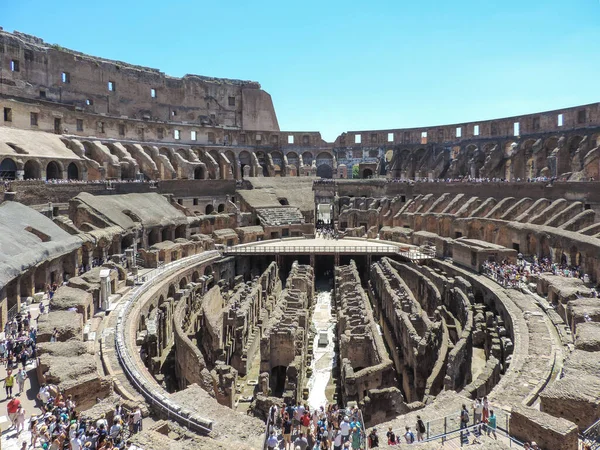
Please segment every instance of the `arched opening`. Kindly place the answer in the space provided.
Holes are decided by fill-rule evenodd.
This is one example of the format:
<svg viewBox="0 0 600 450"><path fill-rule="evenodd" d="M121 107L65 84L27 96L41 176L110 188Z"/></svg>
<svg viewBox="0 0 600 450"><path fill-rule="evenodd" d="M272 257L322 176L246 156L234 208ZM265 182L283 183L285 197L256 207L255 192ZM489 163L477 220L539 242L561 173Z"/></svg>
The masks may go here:
<svg viewBox="0 0 600 450"><path fill-rule="evenodd" d="M178 238L185 238L186 236L186 226L184 225L179 225L175 230L175 237Z"/></svg>
<svg viewBox="0 0 600 450"><path fill-rule="evenodd" d="M17 167L15 162L10 158L4 158L0 164L0 179L7 180L12 180L16 179L16 175Z"/></svg>
<svg viewBox="0 0 600 450"><path fill-rule="evenodd" d="M243 180L244 176L244 170L246 166L250 166L251 169L251 160L250 153L247 151L243 151L239 153L240 171L241 171L240 175ZM252 176L251 170L250 168L248 175L248 176Z"/></svg>
<svg viewBox="0 0 600 450"><path fill-rule="evenodd" d="M330 179L333 177L333 170L331 166L324 164L323 164L318 167L317 166L317 171L316 175L319 177L323 178Z"/></svg>
<svg viewBox="0 0 600 450"><path fill-rule="evenodd" d="M213 213L214 211L214 206L212 204L208 204L205 209L205 214L208 215Z"/></svg>
<svg viewBox="0 0 600 450"><path fill-rule="evenodd" d="M79 178L79 170L76 164L72 162L68 166L67 171L67 175L69 180L78 180Z"/></svg>
<svg viewBox="0 0 600 450"><path fill-rule="evenodd" d="M151 246L160 242L160 230L157 228L153 228L150 232L148 236L148 245Z"/></svg>
<svg viewBox="0 0 600 450"><path fill-rule="evenodd" d="M311 166L314 158L311 152L304 152L302 155L302 161L305 166Z"/></svg>
<svg viewBox="0 0 600 450"><path fill-rule="evenodd" d="M563 266L566 266L568 263L567 256L564 252L563 254L562 252L560 260L560 264Z"/></svg>
<svg viewBox="0 0 600 450"><path fill-rule="evenodd" d="M573 246L570 250L570 265L574 267L577 267L581 265L580 256L581 256L577 248Z"/></svg>
<svg viewBox="0 0 600 450"><path fill-rule="evenodd" d="M161 239L163 242L169 240L169 228L163 228L161 234Z"/></svg>
<svg viewBox="0 0 600 450"><path fill-rule="evenodd" d="M192 281L193 283L197 283L199 280L199 273L198 271L194 271L192 274Z"/></svg>
<svg viewBox="0 0 600 450"><path fill-rule="evenodd" d="M174 298L175 296L175 286L172 284L170 284L168 290L167 298ZM160 302L159 305L160 307Z"/></svg>
<svg viewBox="0 0 600 450"><path fill-rule="evenodd" d="M369 168L365 168L363 171L363 179L372 178L373 176L373 171Z"/></svg>
<svg viewBox="0 0 600 450"><path fill-rule="evenodd" d="M46 168L46 178L47 180L51 180L62 179L62 172L59 166L55 161L50 161L52 162L49 162Z"/></svg>
<svg viewBox="0 0 600 450"><path fill-rule="evenodd" d="M212 276L213 272L212 266L207 266L204 271L204 275L207 276Z"/></svg>
<svg viewBox="0 0 600 450"><path fill-rule="evenodd" d="M271 377L270 382L272 391L274 396L278 397L282 396L285 389L285 385L286 377L287 367L283 366L277 366L271 369Z"/></svg>
<svg viewBox="0 0 600 450"><path fill-rule="evenodd" d="M269 176L268 167L268 160L266 154L262 151L257 151L256 154L259 164L262 168L262 170L263 176L267 177Z"/></svg>
<svg viewBox="0 0 600 450"><path fill-rule="evenodd" d="M195 168L194 173L194 179L205 179L204 167L199 166Z"/></svg>
<svg viewBox="0 0 600 450"><path fill-rule="evenodd" d="M129 248L132 247L133 243L133 235L125 235L121 240L121 247L122 251L124 251Z"/></svg>
<svg viewBox="0 0 600 450"><path fill-rule="evenodd" d="M40 168L39 164L35 161L34 160L30 160L25 163L24 168L24 179L26 180L33 179L37 179L41 178Z"/></svg>
<svg viewBox="0 0 600 450"><path fill-rule="evenodd" d="M221 213L225 211L225 205L226 204L222 203L218 205L217 210L218 213Z"/></svg>
<svg viewBox="0 0 600 450"><path fill-rule="evenodd" d="M184 277L180 280L179 285L179 289L181 290L185 289L188 283L186 277Z"/></svg>

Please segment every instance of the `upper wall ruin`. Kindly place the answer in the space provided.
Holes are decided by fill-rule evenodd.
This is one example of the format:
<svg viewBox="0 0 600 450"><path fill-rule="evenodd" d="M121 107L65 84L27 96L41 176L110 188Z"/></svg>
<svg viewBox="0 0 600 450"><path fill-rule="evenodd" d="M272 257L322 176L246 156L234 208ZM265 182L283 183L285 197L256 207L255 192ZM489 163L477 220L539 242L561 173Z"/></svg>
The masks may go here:
<svg viewBox="0 0 600 450"><path fill-rule="evenodd" d="M0 65L8 69L3 71L0 83L0 94L73 106L84 112L137 119L171 122L190 122L202 125L223 126L249 130L280 130L270 95L261 89L258 82L189 75L179 78L168 76L156 69L95 57L47 43L40 38L17 32L13 34L0 30Z"/></svg>

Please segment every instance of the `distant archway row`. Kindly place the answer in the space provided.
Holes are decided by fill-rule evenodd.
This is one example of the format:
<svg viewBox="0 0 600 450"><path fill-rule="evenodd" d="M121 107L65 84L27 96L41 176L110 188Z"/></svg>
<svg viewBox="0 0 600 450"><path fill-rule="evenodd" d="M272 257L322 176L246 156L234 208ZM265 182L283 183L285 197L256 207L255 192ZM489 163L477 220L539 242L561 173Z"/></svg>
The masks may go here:
<svg viewBox="0 0 600 450"><path fill-rule="evenodd" d="M9 157L0 160L0 179L9 180L14 180L19 178L19 166L15 160ZM27 180L38 179L42 179L42 164L38 161L31 159L22 164L22 179ZM56 161L49 161L45 167L45 180L63 179L64 166L60 163ZM81 180L81 172L77 164L72 162L67 166L66 173L68 180Z"/></svg>

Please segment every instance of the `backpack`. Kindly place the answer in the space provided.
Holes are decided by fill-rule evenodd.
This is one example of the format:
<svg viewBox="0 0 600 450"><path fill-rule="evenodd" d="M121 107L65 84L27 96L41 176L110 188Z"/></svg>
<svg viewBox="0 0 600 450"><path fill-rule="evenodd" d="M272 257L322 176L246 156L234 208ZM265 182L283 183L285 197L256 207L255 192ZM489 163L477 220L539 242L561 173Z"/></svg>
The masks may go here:
<svg viewBox="0 0 600 450"><path fill-rule="evenodd" d="M420 433L424 433L426 432L426 428L424 423L420 418L417 422L417 428Z"/></svg>
<svg viewBox="0 0 600 450"><path fill-rule="evenodd" d="M408 433L407 431L408 438L408 442L410 443L414 443L415 439L415 437L413 433L411 432L413 431L409 431Z"/></svg>
<svg viewBox="0 0 600 450"><path fill-rule="evenodd" d="M469 415L468 411L463 409L461 413L461 421L467 423L469 422Z"/></svg>

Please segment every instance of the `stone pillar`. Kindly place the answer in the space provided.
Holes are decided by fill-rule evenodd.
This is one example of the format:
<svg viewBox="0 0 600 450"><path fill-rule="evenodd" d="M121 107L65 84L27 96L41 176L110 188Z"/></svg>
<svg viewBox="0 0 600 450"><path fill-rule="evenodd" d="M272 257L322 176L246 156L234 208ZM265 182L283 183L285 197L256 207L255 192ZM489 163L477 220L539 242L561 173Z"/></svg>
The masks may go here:
<svg viewBox="0 0 600 450"><path fill-rule="evenodd" d="M99 308L103 310L108 310L110 307L109 297L111 294L110 275L111 269L104 269L100 271L100 289Z"/></svg>

